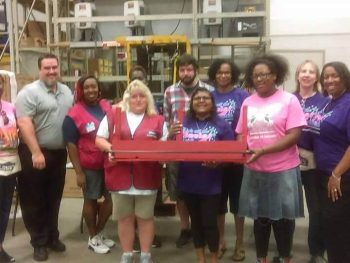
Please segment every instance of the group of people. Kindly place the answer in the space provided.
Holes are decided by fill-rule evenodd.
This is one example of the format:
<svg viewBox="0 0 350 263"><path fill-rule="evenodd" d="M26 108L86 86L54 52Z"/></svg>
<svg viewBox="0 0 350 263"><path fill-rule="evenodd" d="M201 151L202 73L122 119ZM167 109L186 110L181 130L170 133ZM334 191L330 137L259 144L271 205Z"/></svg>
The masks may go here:
<svg viewBox="0 0 350 263"><path fill-rule="evenodd" d="M101 97L101 89L95 76L82 76L76 84L74 98L70 89L59 82L59 60L55 55L46 54L38 59L39 80L25 86L18 94L15 106L1 99L0 178L0 262L13 262L14 258L6 253L2 245L6 229L16 179L24 223L30 235L35 261L47 261L50 251L63 252L67 248L59 238L58 215L62 196L67 158L67 150L77 176L77 183L84 192L83 214L89 233L88 248L98 254L108 253L115 244L102 230L114 209L118 222L118 234L123 252L120 263L134 263L133 247L137 232L140 245L140 263L152 263L151 248L155 237L154 208L161 181L162 164L158 162L118 162L112 146L120 140L174 140L181 131L184 141L207 141L240 140L243 130L243 107L247 107L247 148L249 152L246 164L207 162L166 162L166 184L171 200L176 201L180 220L180 233L175 245L180 248L193 239L198 263L206 262L205 246L209 247L211 263L218 262L227 250L225 239L225 214L229 211L234 215L236 236L232 261L245 260L244 238L244 217L254 218L254 232L257 262L266 263L271 227L274 233L278 252L275 262L291 263L295 219L304 216L302 184L304 188L309 216L308 243L311 263L326 262L325 251L329 263L350 263L350 213L347 209L350 201L350 74L346 65L340 62L327 63L320 72L316 64L306 59L296 70L296 91L292 94L280 88L288 74L288 62L282 57L271 54L256 57L246 65L244 84L255 91L251 94L239 85L240 69L231 61L220 59L213 61L207 73L210 85L198 79L198 63L191 55L183 54L177 61L179 81L166 89L164 95L164 116L158 114L153 97L147 83L145 70L138 65L130 71L130 82L123 95L122 101L116 105L111 105ZM5 77L0 75L0 96L4 90ZM178 114L182 110L187 112L181 123ZM17 126L21 135L18 141Z"/></svg>

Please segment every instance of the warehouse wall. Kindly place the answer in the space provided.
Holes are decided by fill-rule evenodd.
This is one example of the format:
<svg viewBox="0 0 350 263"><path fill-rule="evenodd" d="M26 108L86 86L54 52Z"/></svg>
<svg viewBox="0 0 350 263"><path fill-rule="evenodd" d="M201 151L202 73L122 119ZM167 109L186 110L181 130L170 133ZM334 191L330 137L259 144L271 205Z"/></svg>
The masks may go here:
<svg viewBox="0 0 350 263"><path fill-rule="evenodd" d="M286 0L271 0L270 19L271 50L280 53L288 58L291 68L290 78L285 85L286 89L290 90L294 89L294 73L297 65L304 59L311 58L315 60L320 67L326 62L337 60L344 61L350 68L350 17L349 13L350 7L350 2L346 0L334 0L330 1L324 0L296 0L292 1Z"/></svg>

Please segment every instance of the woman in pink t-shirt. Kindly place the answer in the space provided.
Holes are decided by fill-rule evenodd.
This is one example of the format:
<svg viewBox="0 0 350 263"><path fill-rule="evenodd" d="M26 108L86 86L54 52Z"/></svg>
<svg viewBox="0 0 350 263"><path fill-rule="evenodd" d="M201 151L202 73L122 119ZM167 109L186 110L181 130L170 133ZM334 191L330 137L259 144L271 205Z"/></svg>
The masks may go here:
<svg viewBox="0 0 350 263"><path fill-rule="evenodd" d="M16 123L15 108L12 104L2 99L1 98L5 90L6 81L7 75L0 75L0 149L0 221L0 262L13 262L16 260L4 250L3 245L5 235L10 213L15 184L16 184L16 177L21 169L21 166L17 150L18 144L18 136Z"/></svg>
<svg viewBox="0 0 350 263"><path fill-rule="evenodd" d="M288 65L284 58L276 55L267 55L253 59L248 65L245 76L247 85L255 88L256 93L246 99L241 107L248 106L248 146L252 153L245 167L239 206L239 215L254 218L254 230L257 258L257 262L263 263L267 262L267 255L271 226L273 229L279 254L283 259L285 263L291 263L291 250L296 218L303 216L302 188L301 184L297 144L302 128L306 123L302 109L297 99L294 95L278 89L278 85L283 84L288 72ZM242 117L241 115L236 130L238 134L242 134Z"/></svg>

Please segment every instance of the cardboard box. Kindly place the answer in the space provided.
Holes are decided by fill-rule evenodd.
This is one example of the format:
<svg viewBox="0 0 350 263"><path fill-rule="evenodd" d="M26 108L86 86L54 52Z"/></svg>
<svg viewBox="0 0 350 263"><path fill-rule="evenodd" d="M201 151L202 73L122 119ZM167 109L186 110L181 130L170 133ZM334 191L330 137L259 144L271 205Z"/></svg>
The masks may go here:
<svg viewBox="0 0 350 263"><path fill-rule="evenodd" d="M36 38L46 39L46 23L44 22L32 21L28 21L27 28L26 32L29 37Z"/></svg>
<svg viewBox="0 0 350 263"><path fill-rule="evenodd" d="M28 36L24 34L20 42L20 47L34 47L34 43L35 41L33 37L28 37Z"/></svg>
<svg viewBox="0 0 350 263"><path fill-rule="evenodd" d="M71 168L67 168L66 171L65 184L63 192L63 197L70 198L81 198L83 197L82 190L81 188L77 186L76 181L76 177L75 170Z"/></svg>

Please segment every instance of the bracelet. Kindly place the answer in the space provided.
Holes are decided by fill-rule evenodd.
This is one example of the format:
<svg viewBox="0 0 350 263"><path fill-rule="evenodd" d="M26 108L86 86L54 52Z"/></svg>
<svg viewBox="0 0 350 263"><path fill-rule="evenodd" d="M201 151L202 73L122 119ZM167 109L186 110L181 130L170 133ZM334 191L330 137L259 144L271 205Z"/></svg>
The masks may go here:
<svg viewBox="0 0 350 263"><path fill-rule="evenodd" d="M340 181L341 180L341 176L337 177L332 170L331 176L335 178L336 180Z"/></svg>

